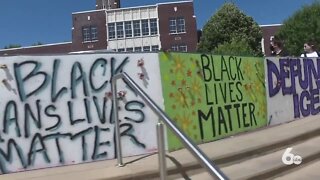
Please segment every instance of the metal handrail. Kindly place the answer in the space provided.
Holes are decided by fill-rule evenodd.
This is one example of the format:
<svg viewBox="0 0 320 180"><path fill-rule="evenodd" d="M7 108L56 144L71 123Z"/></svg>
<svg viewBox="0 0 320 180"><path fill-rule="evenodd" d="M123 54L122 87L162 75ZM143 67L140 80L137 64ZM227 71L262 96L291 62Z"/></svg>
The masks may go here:
<svg viewBox="0 0 320 180"><path fill-rule="evenodd" d="M123 72L112 77L112 88L113 106L113 110L115 125L116 143L117 153L118 165L123 167L122 157L122 153L120 139L120 127L118 117L118 107L117 92L117 88L116 81L121 78L125 81L127 85L131 87L149 106L153 111L165 124L182 142L187 149L193 154L204 168L206 168L210 175L221 180L227 180L228 178L197 146L175 125L174 121L169 118L163 110L159 107L157 105L137 84L129 77L127 73Z"/></svg>

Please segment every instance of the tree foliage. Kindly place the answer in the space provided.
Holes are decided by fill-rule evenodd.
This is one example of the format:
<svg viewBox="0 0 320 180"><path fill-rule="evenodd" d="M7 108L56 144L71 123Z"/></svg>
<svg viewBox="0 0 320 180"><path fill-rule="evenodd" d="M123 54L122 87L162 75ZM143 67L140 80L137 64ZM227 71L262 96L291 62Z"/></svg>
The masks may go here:
<svg viewBox="0 0 320 180"><path fill-rule="evenodd" d="M32 44L32 46L36 46L43 45L43 43L39 41L37 42Z"/></svg>
<svg viewBox="0 0 320 180"><path fill-rule="evenodd" d="M245 51L253 53L249 55L256 55L254 56L262 55L261 48L261 44L262 34L261 29L252 17L246 15L233 3L225 3L210 19L205 25L203 29L203 33L199 45L198 50L204 52L212 52L216 53L216 51L220 52L227 47L233 46L232 48L238 47L235 42L245 43L248 49ZM238 53L235 48L232 53ZM232 54L235 55L239 54Z"/></svg>
<svg viewBox="0 0 320 180"><path fill-rule="evenodd" d="M15 48L19 48L22 46L18 44L11 44L9 45L4 47L4 49L10 49Z"/></svg>
<svg viewBox="0 0 320 180"><path fill-rule="evenodd" d="M245 56L249 56L254 54L253 50L249 47L249 45L247 41L243 39L232 39L231 42L227 42L223 44L217 45L219 46L214 49L214 53L224 55L232 55Z"/></svg>
<svg viewBox="0 0 320 180"><path fill-rule="evenodd" d="M291 55L300 56L303 52L303 44L308 41L313 41L319 45L320 43L320 1L315 2L309 6L305 6L296 12L286 20L284 21L283 25L280 29L276 36L277 36L284 41L286 49Z"/></svg>

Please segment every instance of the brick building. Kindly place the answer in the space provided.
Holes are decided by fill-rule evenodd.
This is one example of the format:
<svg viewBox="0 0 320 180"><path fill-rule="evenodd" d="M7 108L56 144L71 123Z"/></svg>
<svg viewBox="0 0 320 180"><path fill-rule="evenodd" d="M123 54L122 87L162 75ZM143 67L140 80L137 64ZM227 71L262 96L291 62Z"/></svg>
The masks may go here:
<svg viewBox="0 0 320 180"><path fill-rule="evenodd" d="M195 51L198 39L196 21L194 12L193 1L182 1L176 2L160 3L153 5L125 8L120 8L120 0L96 0L96 10L78 12L72 13L72 41L70 42L18 48L0 50L0 55L38 54L69 53L83 51L90 51L94 50L105 51L128 52L143 52L156 51L161 49L165 50L189 52Z"/></svg>

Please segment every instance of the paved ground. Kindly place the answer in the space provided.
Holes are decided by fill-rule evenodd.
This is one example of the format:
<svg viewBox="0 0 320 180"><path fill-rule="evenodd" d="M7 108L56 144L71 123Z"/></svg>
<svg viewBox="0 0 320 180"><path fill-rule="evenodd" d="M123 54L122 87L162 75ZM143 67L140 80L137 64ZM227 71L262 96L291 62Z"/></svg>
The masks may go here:
<svg viewBox="0 0 320 180"><path fill-rule="evenodd" d="M144 179L140 177L146 177L147 180L148 174L157 174L158 170L158 158L157 154L152 154L147 156L141 156L126 158L123 161L128 164L124 167L116 167L117 161L113 160L91 163L61 167L10 174L0 176L0 180L14 180L18 179L43 180L71 180L75 179L79 180L100 179L138 179ZM289 141L296 140L299 135L310 132L319 132L320 126L320 122L316 117L312 117L273 127L253 132L247 133L217 141L201 145L199 146L210 158L219 160L224 164L223 159L227 159L238 154L259 150ZM180 166L189 167L195 166L198 164L196 160L187 150L183 149L183 150L173 152L167 154L167 164L168 170L174 170L179 169ZM232 177L234 177L233 171L243 174L244 169L240 171L236 169L231 170L229 165L230 170L226 167L222 168ZM306 170L306 173L313 171L319 167L319 163L316 163ZM276 164L281 163L281 153L284 152L280 150L278 153L280 157L272 160ZM250 171L255 168L257 168L254 162L251 166L245 167ZM204 175L202 179L206 177L211 178ZM315 174L319 174L317 170ZM299 174L299 171L295 172Z"/></svg>

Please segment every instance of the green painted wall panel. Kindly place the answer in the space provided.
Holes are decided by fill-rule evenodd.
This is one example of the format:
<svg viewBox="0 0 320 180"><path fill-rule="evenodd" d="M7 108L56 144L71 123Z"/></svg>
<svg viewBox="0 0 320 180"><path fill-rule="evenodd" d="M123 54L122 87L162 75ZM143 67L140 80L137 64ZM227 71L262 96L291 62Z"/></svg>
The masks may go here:
<svg viewBox="0 0 320 180"><path fill-rule="evenodd" d="M266 101L264 81L265 80L263 58L227 56L222 56L207 54L173 53L159 53L160 65L165 108L165 111L189 137L198 144L215 140L236 134L242 132L256 129L267 125L266 114ZM175 138L171 132L168 132L168 140L169 150L174 150L182 147L181 143Z"/></svg>

